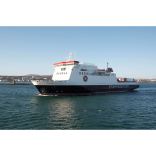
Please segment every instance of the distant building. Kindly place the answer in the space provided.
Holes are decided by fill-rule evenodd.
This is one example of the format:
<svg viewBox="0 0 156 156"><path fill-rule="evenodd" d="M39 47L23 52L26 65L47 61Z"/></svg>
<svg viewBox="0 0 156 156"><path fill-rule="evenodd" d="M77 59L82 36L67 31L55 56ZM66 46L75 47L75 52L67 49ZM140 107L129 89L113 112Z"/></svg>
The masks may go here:
<svg viewBox="0 0 156 156"><path fill-rule="evenodd" d="M0 80L0 82L8 82L8 80Z"/></svg>
<svg viewBox="0 0 156 156"><path fill-rule="evenodd" d="M22 77L22 81L23 79L24 81L28 79L26 77Z"/></svg>

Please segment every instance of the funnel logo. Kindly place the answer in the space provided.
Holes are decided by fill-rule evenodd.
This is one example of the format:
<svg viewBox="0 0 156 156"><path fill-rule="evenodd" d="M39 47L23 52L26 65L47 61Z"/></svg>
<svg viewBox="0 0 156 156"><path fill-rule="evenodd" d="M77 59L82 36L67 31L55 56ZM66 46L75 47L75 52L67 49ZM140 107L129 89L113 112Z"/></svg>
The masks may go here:
<svg viewBox="0 0 156 156"><path fill-rule="evenodd" d="M84 82L87 82L88 78L89 77L85 76L83 78Z"/></svg>

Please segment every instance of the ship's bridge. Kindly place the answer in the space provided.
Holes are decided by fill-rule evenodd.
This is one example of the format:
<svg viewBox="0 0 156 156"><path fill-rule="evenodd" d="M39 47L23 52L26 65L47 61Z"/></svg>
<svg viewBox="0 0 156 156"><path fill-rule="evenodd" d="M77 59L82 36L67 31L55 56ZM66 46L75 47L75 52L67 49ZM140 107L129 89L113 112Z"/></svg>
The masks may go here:
<svg viewBox="0 0 156 156"><path fill-rule="evenodd" d="M66 62L62 62L53 64L54 66L54 67L67 66L74 66L79 64L79 61L68 61Z"/></svg>
<svg viewBox="0 0 156 156"><path fill-rule="evenodd" d="M60 80L69 80L72 72L74 67L74 69L79 65L79 61L68 61L66 62L62 62L53 64L55 69L53 76L53 80L55 81Z"/></svg>

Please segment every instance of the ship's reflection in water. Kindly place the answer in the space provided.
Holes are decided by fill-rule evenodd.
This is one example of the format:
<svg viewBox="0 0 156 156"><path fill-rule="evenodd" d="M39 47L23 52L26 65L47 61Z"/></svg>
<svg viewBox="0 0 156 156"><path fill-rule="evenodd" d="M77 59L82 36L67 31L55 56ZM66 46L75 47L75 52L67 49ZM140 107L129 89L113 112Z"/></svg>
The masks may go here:
<svg viewBox="0 0 156 156"><path fill-rule="evenodd" d="M31 105L33 105L32 113L36 114L39 118L38 119L38 128L36 129L78 129L78 125L80 124L76 123L79 121L79 117L75 110L76 108L75 106L77 101L73 100L73 97L35 97L35 96L31 98Z"/></svg>

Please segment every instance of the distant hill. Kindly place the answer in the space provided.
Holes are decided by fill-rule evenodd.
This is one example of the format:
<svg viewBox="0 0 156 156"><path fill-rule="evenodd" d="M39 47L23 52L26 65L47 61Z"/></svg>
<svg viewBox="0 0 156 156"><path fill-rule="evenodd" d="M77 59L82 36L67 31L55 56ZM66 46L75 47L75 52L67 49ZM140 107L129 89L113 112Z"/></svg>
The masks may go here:
<svg viewBox="0 0 156 156"><path fill-rule="evenodd" d="M42 75L34 74L29 74L27 75L24 76L40 76Z"/></svg>
<svg viewBox="0 0 156 156"><path fill-rule="evenodd" d="M51 75L43 75L33 74L29 74L24 76L53 76Z"/></svg>

